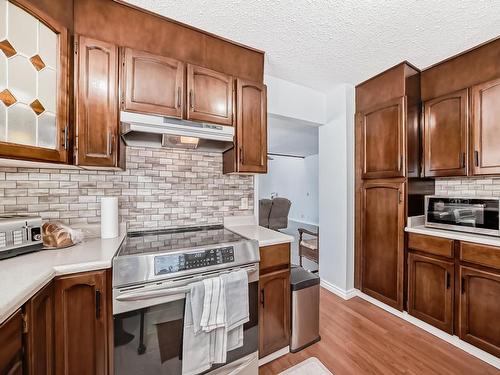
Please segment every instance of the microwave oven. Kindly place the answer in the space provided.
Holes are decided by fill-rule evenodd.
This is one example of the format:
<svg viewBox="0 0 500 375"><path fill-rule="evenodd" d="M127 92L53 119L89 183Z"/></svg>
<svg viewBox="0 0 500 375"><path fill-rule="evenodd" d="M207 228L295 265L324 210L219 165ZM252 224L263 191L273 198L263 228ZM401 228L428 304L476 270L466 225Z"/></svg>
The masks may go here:
<svg viewBox="0 0 500 375"><path fill-rule="evenodd" d="M453 230L472 233L496 236L500 236L500 222L499 215L500 197L465 197L435 196L425 196L425 227Z"/></svg>

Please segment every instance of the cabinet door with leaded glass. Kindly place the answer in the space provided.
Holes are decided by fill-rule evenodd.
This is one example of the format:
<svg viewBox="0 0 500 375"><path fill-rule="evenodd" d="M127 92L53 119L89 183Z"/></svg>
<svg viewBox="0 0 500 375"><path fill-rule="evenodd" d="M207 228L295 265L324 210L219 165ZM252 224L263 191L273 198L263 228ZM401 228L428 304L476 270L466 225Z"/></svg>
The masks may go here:
<svg viewBox="0 0 500 375"><path fill-rule="evenodd" d="M25 0L0 0L0 157L55 162L68 162L68 31L48 15L42 13Z"/></svg>

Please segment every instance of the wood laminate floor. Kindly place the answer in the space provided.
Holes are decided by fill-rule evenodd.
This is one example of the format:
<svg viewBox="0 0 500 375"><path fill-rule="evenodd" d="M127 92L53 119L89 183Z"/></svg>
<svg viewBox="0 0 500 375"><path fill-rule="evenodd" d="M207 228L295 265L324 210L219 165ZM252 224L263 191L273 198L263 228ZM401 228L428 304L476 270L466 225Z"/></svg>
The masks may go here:
<svg viewBox="0 0 500 375"><path fill-rule="evenodd" d="M413 374L418 375L429 374L500 375L499 370L440 339L358 297L346 301L321 288L320 327L321 341L296 354L291 353L261 367L258 375L274 375L310 357L316 356L334 375L357 374Z"/></svg>

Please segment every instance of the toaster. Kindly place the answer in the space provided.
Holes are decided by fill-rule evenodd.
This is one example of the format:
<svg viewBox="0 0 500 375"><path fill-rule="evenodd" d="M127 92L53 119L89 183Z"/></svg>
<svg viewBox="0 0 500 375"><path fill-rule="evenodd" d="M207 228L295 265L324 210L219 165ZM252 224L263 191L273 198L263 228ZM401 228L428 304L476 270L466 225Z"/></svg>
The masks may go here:
<svg viewBox="0 0 500 375"><path fill-rule="evenodd" d="M43 249L42 232L42 220L40 216L30 216L11 215L7 216L0 216L0 260Z"/></svg>

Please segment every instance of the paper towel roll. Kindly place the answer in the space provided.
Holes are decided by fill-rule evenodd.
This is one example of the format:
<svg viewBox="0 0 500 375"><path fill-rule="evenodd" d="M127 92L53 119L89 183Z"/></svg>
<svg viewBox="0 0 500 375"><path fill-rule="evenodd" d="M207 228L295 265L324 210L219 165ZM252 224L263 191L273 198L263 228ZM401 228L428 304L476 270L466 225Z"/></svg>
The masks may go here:
<svg viewBox="0 0 500 375"><path fill-rule="evenodd" d="M119 234L118 206L118 197L101 197L101 238L116 238Z"/></svg>

